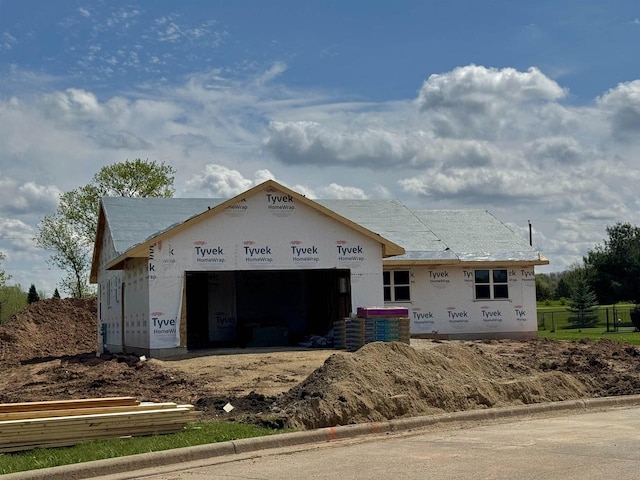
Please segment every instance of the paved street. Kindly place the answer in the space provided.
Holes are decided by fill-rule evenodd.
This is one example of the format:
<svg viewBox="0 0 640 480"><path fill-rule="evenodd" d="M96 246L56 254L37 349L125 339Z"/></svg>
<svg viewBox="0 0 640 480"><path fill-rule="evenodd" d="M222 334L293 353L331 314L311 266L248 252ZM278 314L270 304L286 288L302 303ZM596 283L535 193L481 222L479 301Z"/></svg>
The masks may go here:
<svg viewBox="0 0 640 480"><path fill-rule="evenodd" d="M137 478L150 480L259 479L279 480L306 479L498 479L560 479L567 480L638 479L640 474L640 407L515 421L454 428L431 428L418 433L376 437L248 454L215 458L206 463L176 465L156 471L137 472L133 474L103 477L107 479Z"/></svg>

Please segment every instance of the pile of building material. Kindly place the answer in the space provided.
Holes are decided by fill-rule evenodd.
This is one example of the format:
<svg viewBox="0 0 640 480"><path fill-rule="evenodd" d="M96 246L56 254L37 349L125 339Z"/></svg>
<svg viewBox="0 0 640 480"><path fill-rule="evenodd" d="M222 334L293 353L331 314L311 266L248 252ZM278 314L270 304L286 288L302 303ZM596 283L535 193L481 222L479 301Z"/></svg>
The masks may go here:
<svg viewBox="0 0 640 480"><path fill-rule="evenodd" d="M196 413L192 405L181 405L169 402L165 403L139 402L135 397L112 397L105 398L0 404L0 452L6 452L71 445L92 440L171 433L183 430L187 424L196 420Z"/></svg>
<svg viewBox="0 0 640 480"><path fill-rule="evenodd" d="M410 324L408 314L408 309L400 307L371 307L357 309L357 316L343 319L334 325L334 344L336 348L354 351L368 343L397 341L410 344Z"/></svg>

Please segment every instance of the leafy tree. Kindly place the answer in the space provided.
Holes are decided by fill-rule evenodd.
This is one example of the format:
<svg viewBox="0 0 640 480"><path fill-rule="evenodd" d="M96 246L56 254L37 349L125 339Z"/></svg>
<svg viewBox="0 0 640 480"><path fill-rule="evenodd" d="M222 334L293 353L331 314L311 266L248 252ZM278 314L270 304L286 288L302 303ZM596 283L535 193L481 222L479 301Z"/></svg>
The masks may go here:
<svg viewBox="0 0 640 480"><path fill-rule="evenodd" d="M570 314L568 321L575 326L583 328L595 326L598 320L597 315L597 308L598 303L595 293L592 291L586 278L586 275L583 271L582 274L578 275L572 290L572 294L570 298L569 309Z"/></svg>
<svg viewBox="0 0 640 480"><path fill-rule="evenodd" d="M542 274L538 274L535 276L536 294L536 300L539 301L551 300L553 295L552 289L548 280L548 277Z"/></svg>
<svg viewBox="0 0 640 480"><path fill-rule="evenodd" d="M0 288L0 323L2 323L10 318L10 317L26 307L27 303L27 294L22 289L20 285L15 285L11 286L4 286Z"/></svg>
<svg viewBox="0 0 640 480"><path fill-rule="evenodd" d="M55 288L52 298L60 299L61 298L59 292L57 288Z"/></svg>
<svg viewBox="0 0 640 480"><path fill-rule="evenodd" d="M70 224L65 222L64 218L56 214L51 216L46 216L40 225L40 230L36 238L36 242L39 247L52 251L49 263L66 272L66 276L62 280L62 288L76 298L86 297L89 290L88 280L91 264L91 244L74 230Z"/></svg>
<svg viewBox="0 0 640 480"><path fill-rule="evenodd" d="M632 301L636 303L640 303L640 228L627 223L618 223L612 227L606 229L609 239L604 241L604 245L596 245L593 250L589 250L584 261L589 273L589 280L601 304L610 304L622 301Z"/></svg>
<svg viewBox="0 0 640 480"><path fill-rule="evenodd" d="M61 195L58 212L63 219L74 227L74 231L81 235L91 243L94 241L97 228L97 221L99 201L103 197L172 197L175 191L173 187L175 169L170 166L152 161L136 159L103 167L93 178L89 184Z"/></svg>
<svg viewBox="0 0 640 480"><path fill-rule="evenodd" d="M39 301L40 297L36 290L35 284L31 284L30 288L27 295L27 300L28 304L31 304Z"/></svg>
<svg viewBox="0 0 640 480"><path fill-rule="evenodd" d="M79 298L90 296L94 293L88 282L91 264L91 256L96 233L100 198L108 196L144 197L171 197L173 193L174 169L170 166L152 161L136 159L103 167L93 178L89 184L61 195L58 208L54 215L44 217L35 240L38 246L53 252L49 262L67 273L60 286L72 296Z"/></svg>
<svg viewBox="0 0 640 480"><path fill-rule="evenodd" d="M0 287L3 287L6 283L11 277L11 276L4 271L1 267L1 264L0 267ZM6 258L4 254L0 251L0 263Z"/></svg>

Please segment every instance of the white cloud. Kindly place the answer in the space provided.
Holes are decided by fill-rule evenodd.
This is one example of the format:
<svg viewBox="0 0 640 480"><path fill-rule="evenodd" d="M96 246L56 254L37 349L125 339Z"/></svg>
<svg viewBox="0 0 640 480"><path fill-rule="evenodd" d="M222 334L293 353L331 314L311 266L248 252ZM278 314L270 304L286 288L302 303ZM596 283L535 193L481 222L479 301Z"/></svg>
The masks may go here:
<svg viewBox="0 0 640 480"><path fill-rule="evenodd" d="M284 62L276 62L266 71L260 75L257 79L257 83L260 85L265 84L270 82L281 75L289 68Z"/></svg>
<svg viewBox="0 0 640 480"><path fill-rule="evenodd" d="M63 92L55 92L44 96L44 103L50 107L48 114L55 117L70 117L74 118L83 117L94 117L100 114L102 110L99 104L97 97L92 93L79 89L70 88Z"/></svg>
<svg viewBox="0 0 640 480"><path fill-rule="evenodd" d="M397 166L408 169L417 170L443 165L448 167L461 166L484 167L501 164L506 158L502 147L486 140L441 138L428 131L421 130L421 125L406 124L405 127L416 127L413 131L397 132L394 124L371 127L364 126L349 129L341 128L337 125L329 125L312 122L271 122L269 126L269 136L265 142L265 148L286 164L338 165L374 168Z"/></svg>
<svg viewBox="0 0 640 480"><path fill-rule="evenodd" d="M597 99L598 106L601 107L611 122L611 133L614 138L620 140L637 142L640 138L640 80L633 80L635 81L620 84L616 87L609 90L603 95Z"/></svg>
<svg viewBox="0 0 640 480"><path fill-rule="evenodd" d="M207 46L219 47L228 33L223 29L213 29L218 25L214 20L210 20L195 26L178 23L179 19L179 15L168 15L154 20L151 30L154 34L156 39L161 42L167 42L173 44L177 44L185 40L189 42L207 42Z"/></svg>
<svg viewBox="0 0 640 480"><path fill-rule="evenodd" d="M437 108L457 108L461 105L465 106L469 114L483 113L491 109L493 103L523 103L543 101L555 101L563 97L567 93L556 82L548 78L536 68L532 67L526 72L520 72L512 68L498 69L472 65L458 67L445 74L433 74L424 82L419 92L416 102L421 110L425 110Z"/></svg>
<svg viewBox="0 0 640 480"><path fill-rule="evenodd" d="M221 198L229 198L239 194L244 191L253 186L253 181L244 178L240 172L217 164L209 164L205 166L204 170L201 174L194 176L186 182L188 189L193 190L205 191L214 197Z"/></svg>
<svg viewBox="0 0 640 480"><path fill-rule="evenodd" d="M11 247L9 248L0 250L10 259L21 252L32 252L37 249L33 240L36 233L34 226L27 224L18 219L2 217L0 215L0 235L1 243Z"/></svg>
<svg viewBox="0 0 640 480"><path fill-rule="evenodd" d="M332 183L327 186L316 189L315 196L316 198L339 199L365 199L370 198L363 190L359 188L340 185L335 183Z"/></svg>
<svg viewBox="0 0 640 480"><path fill-rule="evenodd" d="M163 26L164 30L158 32L158 40L162 41L175 42L181 39L183 35L179 26L172 22L169 23Z"/></svg>
<svg viewBox="0 0 640 480"><path fill-rule="evenodd" d="M127 9L121 8L117 10L112 12L111 12L110 16L106 19L105 24L106 27L113 28L118 27L116 28L126 29L130 28L137 23L137 19L141 14L140 10L134 8L132 9Z"/></svg>
<svg viewBox="0 0 640 480"><path fill-rule="evenodd" d="M557 167L564 166L569 167L572 165L580 164L587 156L593 155L584 149L582 145L575 138L563 136L565 137L549 137L537 139L523 147L524 154L535 166L544 167Z"/></svg>
<svg viewBox="0 0 640 480"><path fill-rule="evenodd" d="M18 193L19 195L14 198L22 198L21 202L24 203L24 206L32 211L41 212L46 212L57 207L59 198L62 192L56 187L53 185L39 185L34 182L28 182L18 187Z"/></svg>
<svg viewBox="0 0 640 480"><path fill-rule="evenodd" d="M335 165L349 164L367 167L387 166L394 163L415 164L429 163L433 158L424 150L425 142L421 131L410 134L399 133L379 128L369 128L346 130L340 129L315 122L298 121L296 122L271 122L269 126L269 135L264 146L284 162L292 164Z"/></svg>
<svg viewBox="0 0 640 480"><path fill-rule="evenodd" d="M443 74L431 76L424 84L415 103L417 109L413 110L407 105L382 105L359 110L345 106L324 116L321 109L306 108L307 120L287 120L283 118L270 122L265 148L283 162L292 165L317 164L377 168L394 165L412 169L434 168L439 165L500 168L505 166L520 167L522 162L543 160L554 165L580 162L580 154L600 137L599 128L605 125L602 115L593 108L567 108L556 102L565 96L565 90L534 68L522 73L512 69L497 70L471 65ZM319 120L312 120L314 113Z"/></svg>
<svg viewBox="0 0 640 480"><path fill-rule="evenodd" d="M511 68L497 69L472 65L456 68L450 72L432 75L424 82L415 103L437 136L460 139L465 138L487 139L491 141L513 139L526 139L536 135L543 135L548 131L560 133L557 129L569 121L570 113L558 106L557 102L565 96L566 91L535 68L531 68L526 72L520 72Z"/></svg>
<svg viewBox="0 0 640 480"><path fill-rule="evenodd" d="M246 178L238 171L218 164L208 164L200 174L195 175L186 182L188 189L192 193L196 191L218 198L229 198L239 194L252 187L271 179L276 181L310 198L364 199L369 197L361 188L340 185L334 182L328 185L313 187L302 184L290 186L284 181L276 179L270 171L265 169L257 170L253 175L253 179Z"/></svg>
<svg viewBox="0 0 640 480"><path fill-rule="evenodd" d="M263 169L256 171L254 175L254 182L256 185L264 182L268 180L275 180L275 178L269 170Z"/></svg>
<svg viewBox="0 0 640 480"><path fill-rule="evenodd" d="M151 144L134 134L124 130L120 130L112 133L99 131L91 135L98 145L111 149L116 149L132 151L142 150L151 147Z"/></svg>
<svg viewBox="0 0 640 480"><path fill-rule="evenodd" d="M17 41L16 37L15 37L8 32L3 32L0 36L0 50L12 50L18 42Z"/></svg>

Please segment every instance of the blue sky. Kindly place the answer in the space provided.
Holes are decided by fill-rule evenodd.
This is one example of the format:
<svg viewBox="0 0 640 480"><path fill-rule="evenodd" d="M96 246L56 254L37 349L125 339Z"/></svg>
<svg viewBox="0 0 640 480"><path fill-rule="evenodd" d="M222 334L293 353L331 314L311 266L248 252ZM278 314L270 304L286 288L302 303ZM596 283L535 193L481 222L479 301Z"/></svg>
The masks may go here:
<svg viewBox="0 0 640 480"><path fill-rule="evenodd" d="M618 82L637 78L637 67L627 47L638 41L638 2L558 1L405 1L391 2L357 1L300 2L288 1L193 1L177 2L49 2L41 0L12 1L0 1L4 68L14 65L106 94L164 76L170 82L208 68L226 68L240 75L267 68L274 62L285 62L289 67L286 81L289 86L321 88L378 101L410 98L428 75L468 64L525 69L533 65L569 82L577 101L590 100ZM134 66L127 57L133 51L139 56Z"/></svg>
<svg viewBox="0 0 640 480"><path fill-rule="evenodd" d="M636 155L640 140L640 65L635 52L640 39L640 4L636 1L324 1L92 1L0 0L0 186L0 249L7 257L3 264L14 282L52 292L61 273L48 268L45 254L31 244L41 217L54 212L59 194L87 183L102 166L132 158L150 158L175 167L177 196L231 196L269 177L312 197L397 198L413 208L485 208L528 238L528 220L534 225L534 243L552 264L537 271L560 271L581 260L586 251L606 238L605 228L621 220L639 224L638 163Z"/></svg>

